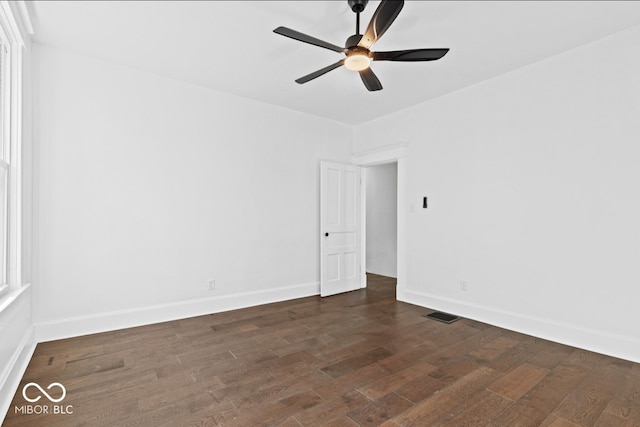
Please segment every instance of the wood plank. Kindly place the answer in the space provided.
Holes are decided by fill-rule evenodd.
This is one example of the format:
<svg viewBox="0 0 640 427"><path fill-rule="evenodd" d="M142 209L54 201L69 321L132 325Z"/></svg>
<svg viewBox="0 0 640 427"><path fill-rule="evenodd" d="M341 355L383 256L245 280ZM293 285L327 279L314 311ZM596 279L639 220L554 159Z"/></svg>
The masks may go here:
<svg viewBox="0 0 640 427"><path fill-rule="evenodd" d="M492 360L518 344L518 341L510 338L501 336L489 342L485 345L478 349L471 352L469 354L479 359L488 361Z"/></svg>
<svg viewBox="0 0 640 427"><path fill-rule="evenodd" d="M516 400L522 397L528 391L549 374L550 370L526 363L524 363L516 368L505 376L489 386L488 389L510 400Z"/></svg>
<svg viewBox="0 0 640 427"><path fill-rule="evenodd" d="M360 391L373 400L378 399L396 390L407 383L414 380L416 377L420 377L434 370L434 366L427 363L417 363L419 364L412 365L402 370L384 375L374 380L359 388Z"/></svg>
<svg viewBox="0 0 640 427"><path fill-rule="evenodd" d="M336 363L321 368L321 370L333 378L336 378L386 358L394 354L389 350L382 347L376 347L374 350L348 358Z"/></svg>
<svg viewBox="0 0 640 427"><path fill-rule="evenodd" d="M391 393L383 397L372 402L366 406L350 413L347 415L359 426L377 426L399 414L414 406L412 403L394 393Z"/></svg>
<svg viewBox="0 0 640 427"><path fill-rule="evenodd" d="M627 422L626 419L613 414L604 411L600 417L594 425L594 427L624 427Z"/></svg>
<svg viewBox="0 0 640 427"><path fill-rule="evenodd" d="M436 393L446 388L446 384L438 380L433 378L429 374L419 376L404 384L394 392L411 402L417 404Z"/></svg>
<svg viewBox="0 0 640 427"><path fill-rule="evenodd" d="M540 427L580 427L580 426L569 421L565 419L556 417L556 416L551 415L549 419L544 422Z"/></svg>
<svg viewBox="0 0 640 427"><path fill-rule="evenodd" d="M444 383L451 384L473 371L476 370L485 365L474 357L471 357L467 354L462 354L461 356L447 360L441 363L439 368L431 372L430 376Z"/></svg>
<svg viewBox="0 0 640 427"><path fill-rule="evenodd" d="M550 373L528 392L526 399L520 399L504 411L493 420L493 426L513 427L518 425L535 426L541 424L564 400L569 393L586 377L587 373L584 367L579 366L565 362L555 367Z"/></svg>
<svg viewBox="0 0 640 427"><path fill-rule="evenodd" d="M635 408L636 412L640 405L640 365L636 364L632 366L617 392L616 392L604 411L625 419L630 418Z"/></svg>
<svg viewBox="0 0 640 427"><path fill-rule="evenodd" d="M443 422L440 426L473 426L484 425L488 420L492 419L513 403L511 400L489 391L484 390L474 396L471 404L459 414Z"/></svg>
<svg viewBox="0 0 640 427"><path fill-rule="evenodd" d="M536 355L547 347L548 343L544 340L532 337L522 337L523 341L487 363L487 366L493 369L506 373L511 371L526 361L532 364L536 364L529 359Z"/></svg>
<svg viewBox="0 0 640 427"><path fill-rule="evenodd" d="M325 399L329 399L337 395L342 395L350 391L355 390L379 377L387 374L388 373L379 363L375 363L340 377L336 378L329 382L313 388L313 390Z"/></svg>
<svg viewBox="0 0 640 427"><path fill-rule="evenodd" d="M497 372L485 367L482 367L464 377L459 381L412 408L402 413L396 417L396 422L402 425L419 426L430 426L444 421L453 414L460 413L466 407L472 396L482 390L499 376Z"/></svg>
<svg viewBox="0 0 640 427"><path fill-rule="evenodd" d="M567 397L554 411L554 415L568 420L576 424L583 426L587 426L594 425L602 414L612 398L612 394L617 391L617 387L622 384L631 367L630 363L619 361L612 358L608 358L606 363L595 367L588 375Z"/></svg>
<svg viewBox="0 0 640 427"><path fill-rule="evenodd" d="M303 426L322 426L334 420L347 418L348 413L365 406L369 404L371 400L355 389L344 394L329 399L325 399L319 404L307 409L301 413L296 414L296 418Z"/></svg>

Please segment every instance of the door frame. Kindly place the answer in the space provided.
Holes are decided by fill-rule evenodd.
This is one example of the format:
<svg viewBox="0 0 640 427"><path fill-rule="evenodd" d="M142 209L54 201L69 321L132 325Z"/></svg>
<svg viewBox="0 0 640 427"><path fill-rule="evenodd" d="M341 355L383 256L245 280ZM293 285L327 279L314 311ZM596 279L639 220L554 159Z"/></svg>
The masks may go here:
<svg viewBox="0 0 640 427"><path fill-rule="evenodd" d="M396 299L403 300L406 288L406 228L405 224L406 188L406 155L408 143L399 144L355 153L352 157L353 164L363 167L379 165L389 163L397 163L397 276ZM361 187L361 221L361 265L360 278L361 288L365 288L367 284L366 269L366 174L362 174Z"/></svg>

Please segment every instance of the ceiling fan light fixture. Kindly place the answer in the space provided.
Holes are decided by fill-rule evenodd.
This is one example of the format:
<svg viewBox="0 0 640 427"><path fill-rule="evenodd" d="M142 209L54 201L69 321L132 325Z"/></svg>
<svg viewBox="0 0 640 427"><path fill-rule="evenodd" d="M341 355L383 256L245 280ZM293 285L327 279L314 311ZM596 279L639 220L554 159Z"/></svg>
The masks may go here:
<svg viewBox="0 0 640 427"><path fill-rule="evenodd" d="M350 54L345 60L344 65L347 69L354 71L361 71L369 68L370 64L370 59L367 55L360 53Z"/></svg>
<svg viewBox="0 0 640 427"><path fill-rule="evenodd" d="M381 0L369 23L365 32L360 35L360 15L369 0L348 0L349 7L356 13L356 29L355 34L348 37L343 47L322 40L286 27L277 27L274 32L283 36L305 43L346 55L346 57L328 66L313 72L295 80L299 84L305 83L343 66L350 70L358 72L363 83L367 90L376 92L384 88L370 66L372 60L381 61L414 62L438 60L448 53L449 49L414 49L390 51L371 51L372 47L393 23L403 7L405 0Z"/></svg>

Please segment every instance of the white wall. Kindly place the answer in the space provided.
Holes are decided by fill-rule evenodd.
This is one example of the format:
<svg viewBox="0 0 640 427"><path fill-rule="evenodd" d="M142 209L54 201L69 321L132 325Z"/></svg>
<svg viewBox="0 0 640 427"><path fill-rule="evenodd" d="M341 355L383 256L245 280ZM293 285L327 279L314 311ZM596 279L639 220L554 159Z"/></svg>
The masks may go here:
<svg viewBox="0 0 640 427"><path fill-rule="evenodd" d="M407 287L398 291L401 299L640 362L640 324L636 316L640 292L640 142L640 26L532 65L356 128L356 152L403 141L407 142ZM429 196L430 208L411 211L411 205L419 205L423 195ZM460 280L467 281L468 291L460 291Z"/></svg>
<svg viewBox="0 0 640 427"><path fill-rule="evenodd" d="M364 169L366 176L366 272L391 277L397 277L397 162L369 167Z"/></svg>
<svg viewBox="0 0 640 427"><path fill-rule="evenodd" d="M348 126L68 53L57 49L35 45L35 76L34 193L34 264L35 310L39 341L240 307L318 293L319 271L319 160L346 161L352 149L352 129ZM206 290L209 279L216 279L216 291Z"/></svg>

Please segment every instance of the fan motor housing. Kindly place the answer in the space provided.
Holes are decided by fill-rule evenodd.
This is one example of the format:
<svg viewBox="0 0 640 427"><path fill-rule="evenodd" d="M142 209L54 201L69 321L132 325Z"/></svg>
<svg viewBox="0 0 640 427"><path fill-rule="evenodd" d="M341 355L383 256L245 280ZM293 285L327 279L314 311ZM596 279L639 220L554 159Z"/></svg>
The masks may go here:
<svg viewBox="0 0 640 427"><path fill-rule="evenodd" d="M362 35L358 34L350 36L347 40L346 39L345 46L347 49L351 49L356 47L362 38Z"/></svg>
<svg viewBox="0 0 640 427"><path fill-rule="evenodd" d="M358 13L363 12L368 2L368 0L348 0L348 4L351 9L354 13Z"/></svg>

